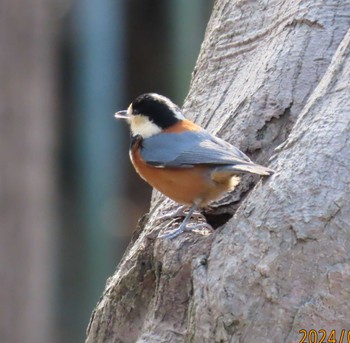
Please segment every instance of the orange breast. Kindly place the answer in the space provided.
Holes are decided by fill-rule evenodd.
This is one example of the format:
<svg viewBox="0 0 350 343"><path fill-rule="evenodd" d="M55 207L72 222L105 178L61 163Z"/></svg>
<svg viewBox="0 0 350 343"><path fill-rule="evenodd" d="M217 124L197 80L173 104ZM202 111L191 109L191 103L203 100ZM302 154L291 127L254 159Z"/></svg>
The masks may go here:
<svg viewBox="0 0 350 343"><path fill-rule="evenodd" d="M227 177L227 179L217 182L211 179L211 166L200 165L189 168L158 168L147 164L142 159L138 148L139 144L135 143L130 154L133 165L140 176L153 187L165 195L177 202L183 204L192 204L198 201L200 206L204 206L211 201L219 197L224 192L230 189L231 185L231 177Z"/></svg>
<svg viewBox="0 0 350 343"><path fill-rule="evenodd" d="M202 128L194 123L186 119L179 121L174 125L173 125L168 128L163 130L163 132L179 133L182 132L189 130L194 131L198 131L202 130Z"/></svg>

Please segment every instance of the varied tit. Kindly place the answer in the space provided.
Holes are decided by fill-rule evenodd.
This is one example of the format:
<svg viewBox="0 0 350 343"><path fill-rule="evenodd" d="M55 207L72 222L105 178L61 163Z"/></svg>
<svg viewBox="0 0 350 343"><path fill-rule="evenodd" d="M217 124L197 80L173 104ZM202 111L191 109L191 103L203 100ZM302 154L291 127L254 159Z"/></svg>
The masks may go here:
<svg viewBox="0 0 350 343"><path fill-rule="evenodd" d="M173 238L184 231L194 211L199 207L203 207L220 196L223 192L232 191L240 180L239 175L246 172L261 175L269 175L273 173L271 169L255 164L242 152L237 148L219 138L212 135L199 126L186 119L180 109L166 97L153 93L147 93L136 98L125 111L117 112L114 117L124 119L130 124L131 133L130 158L138 174L147 182L162 193L180 204L190 205L191 207L183 222L178 229L170 234L162 235Z"/></svg>

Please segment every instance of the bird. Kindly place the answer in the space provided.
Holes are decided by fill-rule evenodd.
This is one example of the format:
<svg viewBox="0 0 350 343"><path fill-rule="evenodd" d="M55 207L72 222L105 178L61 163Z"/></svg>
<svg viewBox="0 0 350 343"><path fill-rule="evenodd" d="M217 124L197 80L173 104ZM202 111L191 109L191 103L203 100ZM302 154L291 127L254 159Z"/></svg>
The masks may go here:
<svg viewBox="0 0 350 343"><path fill-rule="evenodd" d="M163 237L174 238L186 230L190 231L188 224L194 212L199 208L205 207L211 202L218 199L223 193L231 191L239 184L241 173L250 173L265 176L272 175L274 170L254 163L244 153L234 146L220 138L213 135L200 126L185 118L179 107L166 97L155 93L145 93L134 99L127 109L115 113L115 118L125 120L129 125L131 133L129 156L136 171L142 179L169 198L182 205L191 206L180 226L172 232L163 234Z"/></svg>

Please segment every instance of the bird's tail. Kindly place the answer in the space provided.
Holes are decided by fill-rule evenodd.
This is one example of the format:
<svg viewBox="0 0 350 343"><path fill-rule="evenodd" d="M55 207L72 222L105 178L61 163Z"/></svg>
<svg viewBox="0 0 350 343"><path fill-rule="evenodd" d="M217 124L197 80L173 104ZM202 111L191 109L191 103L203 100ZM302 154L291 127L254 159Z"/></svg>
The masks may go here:
<svg viewBox="0 0 350 343"><path fill-rule="evenodd" d="M232 166L234 171L241 172L247 172L260 175L265 175L267 176L273 174L274 172L272 169L259 165L253 163L251 164L240 164Z"/></svg>
<svg viewBox="0 0 350 343"><path fill-rule="evenodd" d="M220 173L236 174L245 173L247 172L250 173L267 176L273 174L274 172L272 169L259 165L252 163L241 163L243 164L238 164L218 167L219 170L216 170Z"/></svg>

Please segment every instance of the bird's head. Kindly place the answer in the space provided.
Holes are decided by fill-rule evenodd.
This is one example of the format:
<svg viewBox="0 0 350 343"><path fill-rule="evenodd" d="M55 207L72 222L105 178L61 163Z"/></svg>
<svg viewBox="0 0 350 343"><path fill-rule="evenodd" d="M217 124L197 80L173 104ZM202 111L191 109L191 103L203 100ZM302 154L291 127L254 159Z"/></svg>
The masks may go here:
<svg viewBox="0 0 350 343"><path fill-rule="evenodd" d="M159 133L163 130L175 124L179 121L185 119L178 106L176 105L170 100L164 96L154 93L146 93L136 98L129 106L127 110L116 112L115 117L119 119L125 119L129 123L133 136L139 135L145 138L147 138Z"/></svg>

